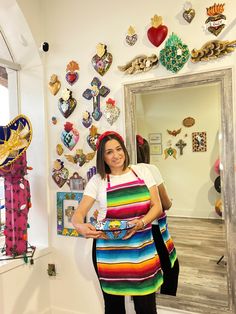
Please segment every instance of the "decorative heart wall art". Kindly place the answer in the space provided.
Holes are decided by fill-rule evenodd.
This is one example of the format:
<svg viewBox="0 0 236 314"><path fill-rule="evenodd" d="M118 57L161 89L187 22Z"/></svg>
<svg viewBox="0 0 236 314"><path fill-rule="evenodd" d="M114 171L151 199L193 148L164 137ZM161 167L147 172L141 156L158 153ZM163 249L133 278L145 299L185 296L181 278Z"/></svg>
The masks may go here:
<svg viewBox="0 0 236 314"><path fill-rule="evenodd" d="M100 134L97 133L97 129L93 124L90 129L90 133L87 137L87 142L90 147L95 151L96 151L96 143Z"/></svg>
<svg viewBox="0 0 236 314"><path fill-rule="evenodd" d="M216 36L218 36L220 33L224 28L225 27L224 20L226 20L226 16L222 14L224 11L224 5L226 4L217 4L215 3L214 5L206 9L208 17L205 23L208 30L210 32Z"/></svg>
<svg viewBox="0 0 236 314"><path fill-rule="evenodd" d="M52 173L52 177L55 183L61 188L67 181L69 176L69 172L67 168L64 167L64 163L59 159L55 160L57 161L54 161Z"/></svg>
<svg viewBox="0 0 236 314"><path fill-rule="evenodd" d="M66 81L71 85L72 85L77 82L77 81L79 77L79 75L77 71L79 70L79 66L77 62L73 61L70 61L67 66L66 71L67 71L66 76Z"/></svg>
<svg viewBox="0 0 236 314"><path fill-rule="evenodd" d="M193 19L195 16L195 11L192 7L192 5L189 1L185 6L183 14L183 18L189 23L191 23Z"/></svg>
<svg viewBox="0 0 236 314"><path fill-rule="evenodd" d="M168 29L167 26L163 25L162 22L162 17L160 16L155 15L153 16L155 17L151 18L151 22L152 26L148 29L147 34L149 41L156 47L160 46L161 44L165 39L168 33Z"/></svg>
<svg viewBox="0 0 236 314"><path fill-rule="evenodd" d="M72 91L71 91L67 88L62 91L62 96L59 100L58 105L60 111L65 118L67 118L71 115L75 108L77 104L77 102L72 96Z"/></svg>
<svg viewBox="0 0 236 314"><path fill-rule="evenodd" d="M94 69L102 76L108 71L112 63L113 58L111 53L107 52L107 46L101 43L99 43L96 48L96 55L93 56L92 61L91 60Z"/></svg>
<svg viewBox="0 0 236 314"><path fill-rule="evenodd" d="M131 26L130 26L127 33L126 39L126 43L131 46L133 46L137 41L138 36L137 35L135 32L135 29Z"/></svg>
<svg viewBox="0 0 236 314"><path fill-rule="evenodd" d="M64 145L71 150L73 150L73 149L77 143L79 139L79 133L77 129L73 128L73 124L69 122L66 122L65 126L64 124L64 130L61 135L61 139Z"/></svg>
<svg viewBox="0 0 236 314"><path fill-rule="evenodd" d="M120 110L115 104L115 100L114 100L110 98L106 101L106 108L103 113L104 116L110 125L112 125L118 118L120 114Z"/></svg>
<svg viewBox="0 0 236 314"><path fill-rule="evenodd" d="M61 87L61 84L56 74L53 74L50 79L49 83L48 84L49 89L52 94L53 95L55 96L57 94Z"/></svg>
<svg viewBox="0 0 236 314"><path fill-rule="evenodd" d="M166 67L166 69L172 71L173 73L177 73L185 64L188 60L190 55L188 47L185 43L184 45L181 40L176 34L172 33L172 34L168 39L165 44L165 48L160 51L160 61L162 65Z"/></svg>
<svg viewBox="0 0 236 314"><path fill-rule="evenodd" d="M30 121L27 117L23 115L19 115L11 121L8 125L4 126L0 126L0 169L10 165L16 161L27 149L31 142L32 138L32 126Z"/></svg>

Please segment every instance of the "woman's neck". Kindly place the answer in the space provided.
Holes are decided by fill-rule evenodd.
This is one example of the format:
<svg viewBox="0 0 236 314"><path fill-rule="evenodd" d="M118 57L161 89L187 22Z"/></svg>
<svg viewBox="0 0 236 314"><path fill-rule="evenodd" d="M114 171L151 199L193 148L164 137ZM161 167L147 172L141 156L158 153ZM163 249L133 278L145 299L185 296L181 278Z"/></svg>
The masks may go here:
<svg viewBox="0 0 236 314"><path fill-rule="evenodd" d="M109 170L111 170L111 175L121 175L129 172L131 170L127 167L124 171L123 168L117 168L119 169L115 168Z"/></svg>

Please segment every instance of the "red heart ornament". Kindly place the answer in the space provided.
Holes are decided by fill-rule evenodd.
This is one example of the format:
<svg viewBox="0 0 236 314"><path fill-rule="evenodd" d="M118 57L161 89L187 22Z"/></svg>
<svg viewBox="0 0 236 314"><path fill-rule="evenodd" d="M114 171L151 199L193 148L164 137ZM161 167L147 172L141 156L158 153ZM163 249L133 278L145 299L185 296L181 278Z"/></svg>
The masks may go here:
<svg viewBox="0 0 236 314"><path fill-rule="evenodd" d="M161 44L165 39L168 33L168 28L164 25L160 25L160 26L156 28L154 27L149 28L147 34L149 40L153 45L157 47L161 45Z"/></svg>
<svg viewBox="0 0 236 314"><path fill-rule="evenodd" d="M78 76L79 77L77 72L67 72L66 75L66 81L71 85L72 85L78 80Z"/></svg>
<svg viewBox="0 0 236 314"><path fill-rule="evenodd" d="M161 45L161 44L165 39L168 33L168 27L162 24L162 17L156 15L151 19L152 23L152 27L149 28L147 32L147 35L149 40L153 45L157 47Z"/></svg>

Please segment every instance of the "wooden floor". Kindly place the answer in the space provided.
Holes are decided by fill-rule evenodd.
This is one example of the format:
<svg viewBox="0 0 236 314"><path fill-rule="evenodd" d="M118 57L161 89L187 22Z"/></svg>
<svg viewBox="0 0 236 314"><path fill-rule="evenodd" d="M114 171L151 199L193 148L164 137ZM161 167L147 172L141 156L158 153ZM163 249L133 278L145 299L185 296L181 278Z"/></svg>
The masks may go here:
<svg viewBox="0 0 236 314"><path fill-rule="evenodd" d="M169 229L175 245L180 265L180 269L178 289L176 297L157 295L157 303L164 306L198 313L219 314L227 313L228 303L227 270L226 256L218 265L217 262L222 255L225 255L225 243L224 224L221 220L169 217L168 220Z"/></svg>

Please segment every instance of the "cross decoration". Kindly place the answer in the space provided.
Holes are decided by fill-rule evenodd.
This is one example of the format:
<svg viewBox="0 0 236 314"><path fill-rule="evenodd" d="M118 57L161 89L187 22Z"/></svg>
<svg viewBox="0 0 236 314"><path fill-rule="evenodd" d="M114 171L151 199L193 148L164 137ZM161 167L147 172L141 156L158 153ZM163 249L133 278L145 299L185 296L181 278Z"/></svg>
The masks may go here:
<svg viewBox="0 0 236 314"><path fill-rule="evenodd" d="M82 96L86 99L89 100L93 98L93 108L92 117L97 121L101 118L102 114L102 113L100 110L100 96L105 97L110 93L110 89L104 86L101 86L102 84L100 80L96 77L94 77L91 83L91 89L87 89L83 92Z"/></svg>
<svg viewBox="0 0 236 314"><path fill-rule="evenodd" d="M187 145L181 138L176 144L176 145L179 149L180 151L180 155L183 155L183 148Z"/></svg>

